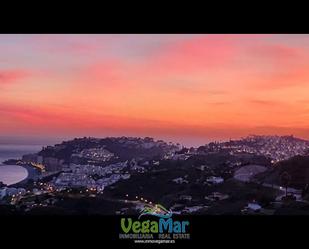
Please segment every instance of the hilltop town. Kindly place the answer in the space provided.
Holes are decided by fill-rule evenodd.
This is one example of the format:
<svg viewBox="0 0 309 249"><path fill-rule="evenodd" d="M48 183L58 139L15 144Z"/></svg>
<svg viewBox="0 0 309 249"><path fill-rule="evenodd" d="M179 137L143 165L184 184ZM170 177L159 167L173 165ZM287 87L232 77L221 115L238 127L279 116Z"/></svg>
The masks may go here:
<svg viewBox="0 0 309 249"><path fill-rule="evenodd" d="M26 180L11 186L0 186L0 208L4 213L75 214L137 214L146 203L151 204L160 203L177 214L259 214L263 215L294 213L306 213L308 190L307 182L309 176L299 180L290 163L302 165L298 167L304 177L308 173L302 163L308 156L309 141L296 138L292 136L249 136L242 139L223 142L212 142L196 148L187 148L179 144L169 143L151 138L113 137L103 139L87 137L75 139L51 146L44 147L36 153L25 155L21 159L9 160L5 163L19 165L31 168L37 172ZM282 183L281 176L286 171L293 179L287 184Z"/></svg>

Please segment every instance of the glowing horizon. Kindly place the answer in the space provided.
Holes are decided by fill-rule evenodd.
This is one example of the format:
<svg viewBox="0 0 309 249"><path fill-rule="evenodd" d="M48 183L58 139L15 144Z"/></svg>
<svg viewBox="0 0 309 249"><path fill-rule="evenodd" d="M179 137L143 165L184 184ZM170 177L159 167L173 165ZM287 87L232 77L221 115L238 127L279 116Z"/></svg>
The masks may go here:
<svg viewBox="0 0 309 249"><path fill-rule="evenodd" d="M294 135L309 140L309 48L309 35L247 35L0 35L0 136L61 137L88 136L148 136L188 144L201 144L205 141L243 137L250 134Z"/></svg>

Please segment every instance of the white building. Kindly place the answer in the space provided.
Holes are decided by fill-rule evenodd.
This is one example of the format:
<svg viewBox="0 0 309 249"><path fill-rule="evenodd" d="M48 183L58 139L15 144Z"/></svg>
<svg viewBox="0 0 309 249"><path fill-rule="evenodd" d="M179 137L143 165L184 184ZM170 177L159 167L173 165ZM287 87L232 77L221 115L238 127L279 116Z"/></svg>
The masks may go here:
<svg viewBox="0 0 309 249"><path fill-rule="evenodd" d="M23 188L11 188L5 187L1 189L0 190L0 199L4 198L5 196L22 195L26 194L26 190Z"/></svg>
<svg viewBox="0 0 309 249"><path fill-rule="evenodd" d="M18 193L18 189L16 188L7 188L6 193L9 197L10 196L17 195Z"/></svg>
<svg viewBox="0 0 309 249"><path fill-rule="evenodd" d="M185 207L182 212L185 213L191 213L199 211L199 210L204 208L205 207L207 206L193 206L191 207Z"/></svg>
<svg viewBox="0 0 309 249"><path fill-rule="evenodd" d="M207 165L200 165L202 166L197 166L196 168L202 171L205 171L203 170L207 169Z"/></svg>
<svg viewBox="0 0 309 249"><path fill-rule="evenodd" d="M224 179L222 177L218 177L213 176L209 177L208 177L206 181L209 183L215 184L219 184L224 182Z"/></svg>
<svg viewBox="0 0 309 249"><path fill-rule="evenodd" d="M7 188L8 187L3 187L5 188L1 188L0 191L0 199L3 199L7 194L7 190L6 192Z"/></svg>
<svg viewBox="0 0 309 249"><path fill-rule="evenodd" d="M259 204L255 203L249 203L247 207L248 209L254 211L258 211L262 208Z"/></svg>
<svg viewBox="0 0 309 249"><path fill-rule="evenodd" d="M178 198L181 200L190 201L192 200L192 196L188 195L182 195Z"/></svg>
<svg viewBox="0 0 309 249"><path fill-rule="evenodd" d="M174 182L178 184L188 183L188 180L186 180L181 177L173 179L173 183Z"/></svg>
<svg viewBox="0 0 309 249"><path fill-rule="evenodd" d="M130 178L130 174L123 174L122 173L121 178L125 180Z"/></svg>
<svg viewBox="0 0 309 249"><path fill-rule="evenodd" d="M131 170L133 170L139 173L144 173L145 172L145 168L141 166L136 165L132 167L131 166Z"/></svg>
<svg viewBox="0 0 309 249"><path fill-rule="evenodd" d="M211 195L207 196L205 196L205 199L208 200L213 201L217 201L224 200L229 198L229 195L220 193L221 192L213 192Z"/></svg>

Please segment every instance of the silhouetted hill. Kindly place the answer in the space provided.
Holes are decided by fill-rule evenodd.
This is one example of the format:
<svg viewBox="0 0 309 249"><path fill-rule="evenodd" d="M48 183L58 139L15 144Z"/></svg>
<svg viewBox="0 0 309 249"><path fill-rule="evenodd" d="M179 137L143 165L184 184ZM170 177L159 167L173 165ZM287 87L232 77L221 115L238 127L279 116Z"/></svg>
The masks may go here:
<svg viewBox="0 0 309 249"><path fill-rule="evenodd" d="M141 158L147 160L157 158L161 158L165 154L171 151L174 151L179 149L175 144L167 143L161 140L156 141L152 138L146 137L147 138L124 137L109 137L100 139L98 138L89 138L86 137L82 138L76 138L73 140L65 141L60 144L53 146L45 147L37 154L44 157L53 157L58 159L62 159L66 162L70 162L73 154L80 153L82 150L96 148L103 148L109 152L114 154L115 156L110 162L117 161L129 160L133 158ZM80 163L83 163L81 159Z"/></svg>

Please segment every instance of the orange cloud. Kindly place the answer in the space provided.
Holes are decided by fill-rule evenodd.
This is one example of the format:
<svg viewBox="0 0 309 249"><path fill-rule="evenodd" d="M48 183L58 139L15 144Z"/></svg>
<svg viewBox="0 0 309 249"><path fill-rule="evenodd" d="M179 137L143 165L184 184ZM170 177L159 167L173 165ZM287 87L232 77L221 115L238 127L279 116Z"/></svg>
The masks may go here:
<svg viewBox="0 0 309 249"><path fill-rule="evenodd" d="M115 61L105 61L88 66L78 73L80 74L78 81L91 87L99 86L103 86L107 88L112 87L118 86L125 83L129 80L128 75L131 73L128 69L126 64L119 61L113 60Z"/></svg>

